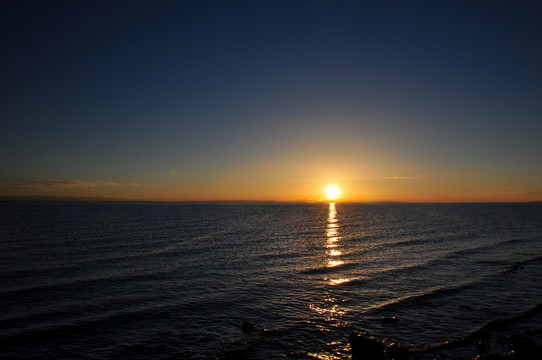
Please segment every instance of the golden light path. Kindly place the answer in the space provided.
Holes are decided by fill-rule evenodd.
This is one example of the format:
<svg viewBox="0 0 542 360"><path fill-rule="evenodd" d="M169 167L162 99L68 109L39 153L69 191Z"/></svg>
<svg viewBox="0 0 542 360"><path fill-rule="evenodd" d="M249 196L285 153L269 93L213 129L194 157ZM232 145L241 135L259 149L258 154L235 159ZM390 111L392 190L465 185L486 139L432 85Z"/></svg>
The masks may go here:
<svg viewBox="0 0 542 360"><path fill-rule="evenodd" d="M325 245L328 268L335 268L345 264L341 258L342 252L340 251L341 245L341 237L339 233L340 225L337 216L337 210L334 202L330 202L326 230L326 236L327 240ZM310 308L321 316L330 326L337 327L343 327L349 324L344 318L349 309L342 306L341 301L330 289L324 294L323 304L311 303ZM326 344L329 348L318 353L308 353L311 357L321 360L337 360L346 358L348 351L348 345L341 341L332 341ZM342 276L335 276L331 275L323 278L329 285L334 286L351 281L347 278ZM328 186L324 192L327 198L333 197L337 199L340 194L340 189Z"/></svg>
<svg viewBox="0 0 542 360"><path fill-rule="evenodd" d="M328 268L339 266L344 264L344 261L339 258L342 253L339 249L338 250L340 237L338 232L339 228L339 224L336 216L337 214L335 203L331 202L333 203L329 203L329 209L326 233L327 237L327 242L326 246L329 250ZM333 279L329 279L331 285L337 285L349 281L349 279L341 278ZM338 197L339 192L337 191L338 187L333 189L333 194Z"/></svg>

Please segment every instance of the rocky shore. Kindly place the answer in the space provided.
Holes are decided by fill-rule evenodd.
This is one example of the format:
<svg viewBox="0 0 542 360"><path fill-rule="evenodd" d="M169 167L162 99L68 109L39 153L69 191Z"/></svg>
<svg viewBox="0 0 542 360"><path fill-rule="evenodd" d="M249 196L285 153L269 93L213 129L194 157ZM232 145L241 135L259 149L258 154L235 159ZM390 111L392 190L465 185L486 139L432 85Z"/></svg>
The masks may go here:
<svg viewBox="0 0 542 360"><path fill-rule="evenodd" d="M387 339L380 339L362 331L354 331L349 338L352 350L352 360L408 360L458 359L468 360L472 359L487 360L509 359L514 360L537 360L542 359L542 303L526 312L510 318L491 322L485 326L460 339L421 349L409 348L392 342Z"/></svg>

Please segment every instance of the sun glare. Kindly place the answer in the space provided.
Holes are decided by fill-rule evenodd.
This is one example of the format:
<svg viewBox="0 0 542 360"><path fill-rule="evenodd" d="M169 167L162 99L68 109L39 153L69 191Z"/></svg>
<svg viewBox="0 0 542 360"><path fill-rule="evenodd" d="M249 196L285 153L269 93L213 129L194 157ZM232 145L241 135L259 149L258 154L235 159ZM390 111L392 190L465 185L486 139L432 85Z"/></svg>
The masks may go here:
<svg viewBox="0 0 542 360"><path fill-rule="evenodd" d="M338 186L333 184L328 184L324 189L324 194L326 199L330 201L334 201L338 199L339 198L341 194L341 190Z"/></svg>

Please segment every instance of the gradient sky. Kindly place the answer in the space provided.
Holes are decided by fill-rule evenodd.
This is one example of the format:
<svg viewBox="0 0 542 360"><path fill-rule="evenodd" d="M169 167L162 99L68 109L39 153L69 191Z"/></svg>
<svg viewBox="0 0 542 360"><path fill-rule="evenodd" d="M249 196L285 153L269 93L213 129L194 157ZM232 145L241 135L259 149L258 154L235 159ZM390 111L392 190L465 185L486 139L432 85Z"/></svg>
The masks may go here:
<svg viewBox="0 0 542 360"><path fill-rule="evenodd" d="M94 1L6 1L0 6L1 46L1 69L0 196L76 196L158 200L249 200L312 201L321 199L324 186L331 182L342 187L343 201L523 201L542 200L542 1Z"/></svg>

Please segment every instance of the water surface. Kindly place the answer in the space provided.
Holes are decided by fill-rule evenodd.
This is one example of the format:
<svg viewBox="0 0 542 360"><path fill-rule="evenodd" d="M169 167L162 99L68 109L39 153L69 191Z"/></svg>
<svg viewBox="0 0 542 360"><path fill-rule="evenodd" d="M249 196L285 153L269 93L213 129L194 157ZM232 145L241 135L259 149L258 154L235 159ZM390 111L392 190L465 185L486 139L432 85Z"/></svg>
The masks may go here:
<svg viewBox="0 0 542 360"><path fill-rule="evenodd" d="M394 205L322 204L175 204L4 203L0 205L0 344L3 357L80 359L233 358L271 359L284 357L338 359L350 357L347 336L354 329L363 329L417 349L457 339L493 320L513 316L536 306L542 299L542 204L398 204ZM256 331L244 335L239 326L248 319L256 323ZM397 323L381 322L381 317L398 317Z"/></svg>

